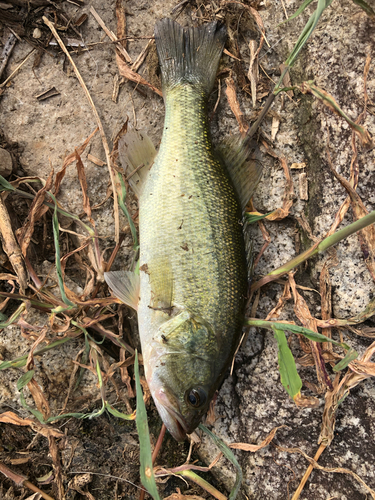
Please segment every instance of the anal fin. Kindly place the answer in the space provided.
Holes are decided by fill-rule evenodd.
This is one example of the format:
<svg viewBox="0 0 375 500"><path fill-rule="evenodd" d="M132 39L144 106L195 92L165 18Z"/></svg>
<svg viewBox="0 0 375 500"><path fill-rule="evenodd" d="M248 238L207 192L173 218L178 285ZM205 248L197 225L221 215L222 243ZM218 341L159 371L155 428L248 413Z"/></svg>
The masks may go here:
<svg viewBox="0 0 375 500"><path fill-rule="evenodd" d="M104 273L105 280L115 296L125 304L137 311L140 291L140 279L139 275L129 271L112 271Z"/></svg>

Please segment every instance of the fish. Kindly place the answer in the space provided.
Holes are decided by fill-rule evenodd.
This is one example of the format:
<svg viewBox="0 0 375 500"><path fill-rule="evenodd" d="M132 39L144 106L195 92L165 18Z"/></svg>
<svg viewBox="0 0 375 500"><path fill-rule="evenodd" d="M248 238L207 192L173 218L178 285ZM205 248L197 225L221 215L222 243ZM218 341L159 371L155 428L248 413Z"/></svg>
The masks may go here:
<svg viewBox="0 0 375 500"><path fill-rule="evenodd" d="M243 227L243 211L261 177L261 167L254 143L246 137L234 135L216 149L212 145L207 114L207 102L213 87L226 39L226 27L215 22L198 27L184 28L167 17L155 24L155 40L159 59L165 111L164 129L158 153L145 131L129 130L119 144L119 154L131 186L139 200L139 236L140 244L139 267L136 272L114 271L105 273L105 279L114 294L123 302L137 311L145 376L158 412L171 435L178 441L183 441L199 424L224 377L238 345L242 330L248 286L248 276Z"/></svg>

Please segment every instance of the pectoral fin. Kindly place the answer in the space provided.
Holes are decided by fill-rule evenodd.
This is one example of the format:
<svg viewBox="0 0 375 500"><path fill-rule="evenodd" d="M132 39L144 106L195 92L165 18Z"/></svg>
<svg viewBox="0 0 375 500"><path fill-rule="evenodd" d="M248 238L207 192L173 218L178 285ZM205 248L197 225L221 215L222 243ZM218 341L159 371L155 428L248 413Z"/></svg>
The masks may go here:
<svg viewBox="0 0 375 500"><path fill-rule="evenodd" d="M245 137L239 135L228 138L219 148L218 153L225 165L230 176L241 203L242 211L246 206L253 194L262 176L262 163L259 161L260 155L259 149L254 141L250 141Z"/></svg>
<svg viewBox="0 0 375 500"><path fill-rule="evenodd" d="M163 310L169 314L171 314L173 298L173 274L171 266L167 257L162 255L153 258L142 264L139 269L140 271L148 275L148 278L151 289L151 296L149 308Z"/></svg>
<svg viewBox="0 0 375 500"><path fill-rule="evenodd" d="M137 311L138 307L140 288L140 279L139 275L129 271L112 271L104 273L105 280L115 296L125 304Z"/></svg>
<svg viewBox="0 0 375 500"><path fill-rule="evenodd" d="M144 131L131 130L119 140L119 156L123 167L129 179L129 183L137 196L139 198L146 178L156 155L156 150L151 140Z"/></svg>

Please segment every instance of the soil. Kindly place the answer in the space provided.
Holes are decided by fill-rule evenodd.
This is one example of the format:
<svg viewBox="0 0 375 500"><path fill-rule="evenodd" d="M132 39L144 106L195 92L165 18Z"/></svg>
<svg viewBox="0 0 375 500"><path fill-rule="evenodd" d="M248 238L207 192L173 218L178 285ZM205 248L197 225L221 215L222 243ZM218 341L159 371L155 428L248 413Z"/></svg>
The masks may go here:
<svg viewBox="0 0 375 500"><path fill-rule="evenodd" d="M57 2L6 0L0 3L0 50L14 30L18 38L0 81L4 81L34 49L22 67L0 91L1 134L0 146L11 154L13 165L8 181L27 176L47 180L52 170L60 172L65 158L82 145L98 124L69 61L56 44L42 17L54 18L91 95L111 149L124 123L147 132L156 146L160 142L164 112L163 99L148 87L120 78L114 49L90 10L93 6L108 29L117 33L116 6L123 5L126 15L126 48L133 62L146 46L156 20L173 14L182 25L210 21L215 16L229 26L228 50L235 58L225 54L209 105L213 140L216 144L240 129L226 95L227 78L232 75L244 122L253 123L280 75L280 69L315 7L315 3L293 21L280 24L298 8L301 2L286 0L243 2L182 2L138 0ZM313 458L318 449L325 399L313 364L304 363L304 346L296 336L287 335L303 384L302 395L318 400L315 407L304 408L293 403L279 380L277 344L271 332L252 328L217 396L212 431L227 443L239 442L259 445L273 428L280 426L272 443L257 452L234 451L245 475L238 498L254 500L291 498L309 464L296 448ZM265 172L253 200L256 209L264 214L284 205L286 181L280 158L286 158L294 188L289 212L280 222L264 221L271 241L256 266L253 282L302 252L327 233L348 194L329 169L327 148L336 171L348 180L353 155L350 125L316 98L295 90L293 95L279 94L258 135ZM56 499L139 499L139 445L135 424L105 412L97 417L81 419L70 417L47 425L60 435L47 437L43 426L0 423L0 462ZM375 19L350 0L331 3L291 72L291 86L310 80L332 96L354 122L364 110L364 70L367 56L375 52ZM314 469L299 498L305 500L363 500L375 495L375 474L373 464L375 460L375 381L370 377L354 388L338 408L334 438L318 461L323 468L342 468L334 472ZM361 313L374 297L374 281L365 262L371 255L353 234L326 254L318 255L300 267L294 278L314 318L321 318L320 274L327 257L331 258L332 317L346 319ZM87 366L91 359L84 359L85 339L78 331L73 339L34 358L35 380L48 403L50 414L99 412L102 402L96 372L84 368L79 385L73 390L79 371L77 361ZM106 156L100 136L97 132L81 155L92 212L103 256L107 261L115 245L114 214ZM52 331L48 314L30 307L22 317L27 324L16 322L0 331L0 360L9 361L28 353L44 327L47 343L67 335L63 328L64 316L54 317L62 331ZM60 299L50 209L36 222L27 257L47 292ZM94 269L92 255L85 249L67 261L64 284L79 297L108 297L100 269ZM23 391L26 400L22 406L17 385L25 367L0 370L0 415L10 411L22 419L34 418L29 410L37 407L28 386ZM84 212L82 192L75 161L68 166L57 197L61 207L90 224ZM368 213L375 209L374 180L374 149L366 149L357 138L359 179L357 191ZM134 390L134 382L118 369L105 380L106 401L127 415L136 407L126 379ZM135 348L139 346L135 314L123 306L111 305L114 314L101 325ZM333 329L333 338L349 343L361 356L374 340L374 321L370 318L354 328ZM250 58L249 40L260 40L256 11L263 18L266 40L259 54L260 72L255 109L247 76ZM186 462L190 442L178 444L167 433L156 465L173 468ZM60 217L60 248L62 257L84 243L82 227L67 217ZM209 473L199 473L227 497L234 483L235 471L223 457ZM135 255L128 219L120 212L120 230L125 236L111 269L129 268ZM15 232L28 218L31 200L9 193L4 202ZM255 317L265 319L283 294L284 282L262 286ZM174 476L159 484L162 499L180 490L185 494L211 498L205 490ZM362 125L375 137L375 67L372 60L367 80L368 106ZM31 490L0 474L0 499L31 499ZM201 443L193 447L192 461L197 465L209 465L219 451L207 437L201 435ZM155 48L152 44L138 72L157 89L160 85ZM108 338L97 346L103 374L119 359L119 347ZM15 272L6 254L0 249L1 292L11 293L14 287L3 275ZM151 399L147 398L151 442L154 447L162 424ZM265 241L259 224L248 227L256 256ZM279 319L297 322L292 298L286 302ZM137 201L130 189L125 202L133 219L137 224ZM9 318L21 303L11 299L0 312ZM31 179L19 188L31 194L43 186ZM82 307L80 314L93 318L101 309ZM340 228L354 221L353 211L349 209ZM308 200L298 189L307 178ZM38 297L31 287L26 292L30 300ZM328 363L327 373L333 383L335 375ZM51 89L55 95L43 99L43 94ZM97 341L98 331L88 330ZM75 21L87 15L82 25ZM113 97L119 81L118 97Z"/></svg>

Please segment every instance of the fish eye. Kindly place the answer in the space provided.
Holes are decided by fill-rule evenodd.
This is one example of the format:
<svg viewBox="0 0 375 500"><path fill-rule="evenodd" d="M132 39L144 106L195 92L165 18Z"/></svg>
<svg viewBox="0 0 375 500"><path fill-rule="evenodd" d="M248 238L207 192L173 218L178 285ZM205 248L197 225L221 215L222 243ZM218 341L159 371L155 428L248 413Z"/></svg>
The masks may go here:
<svg viewBox="0 0 375 500"><path fill-rule="evenodd" d="M202 406L206 403L207 399L207 395L205 391L202 387L196 387L186 391L185 398L188 404L194 408L198 408Z"/></svg>

